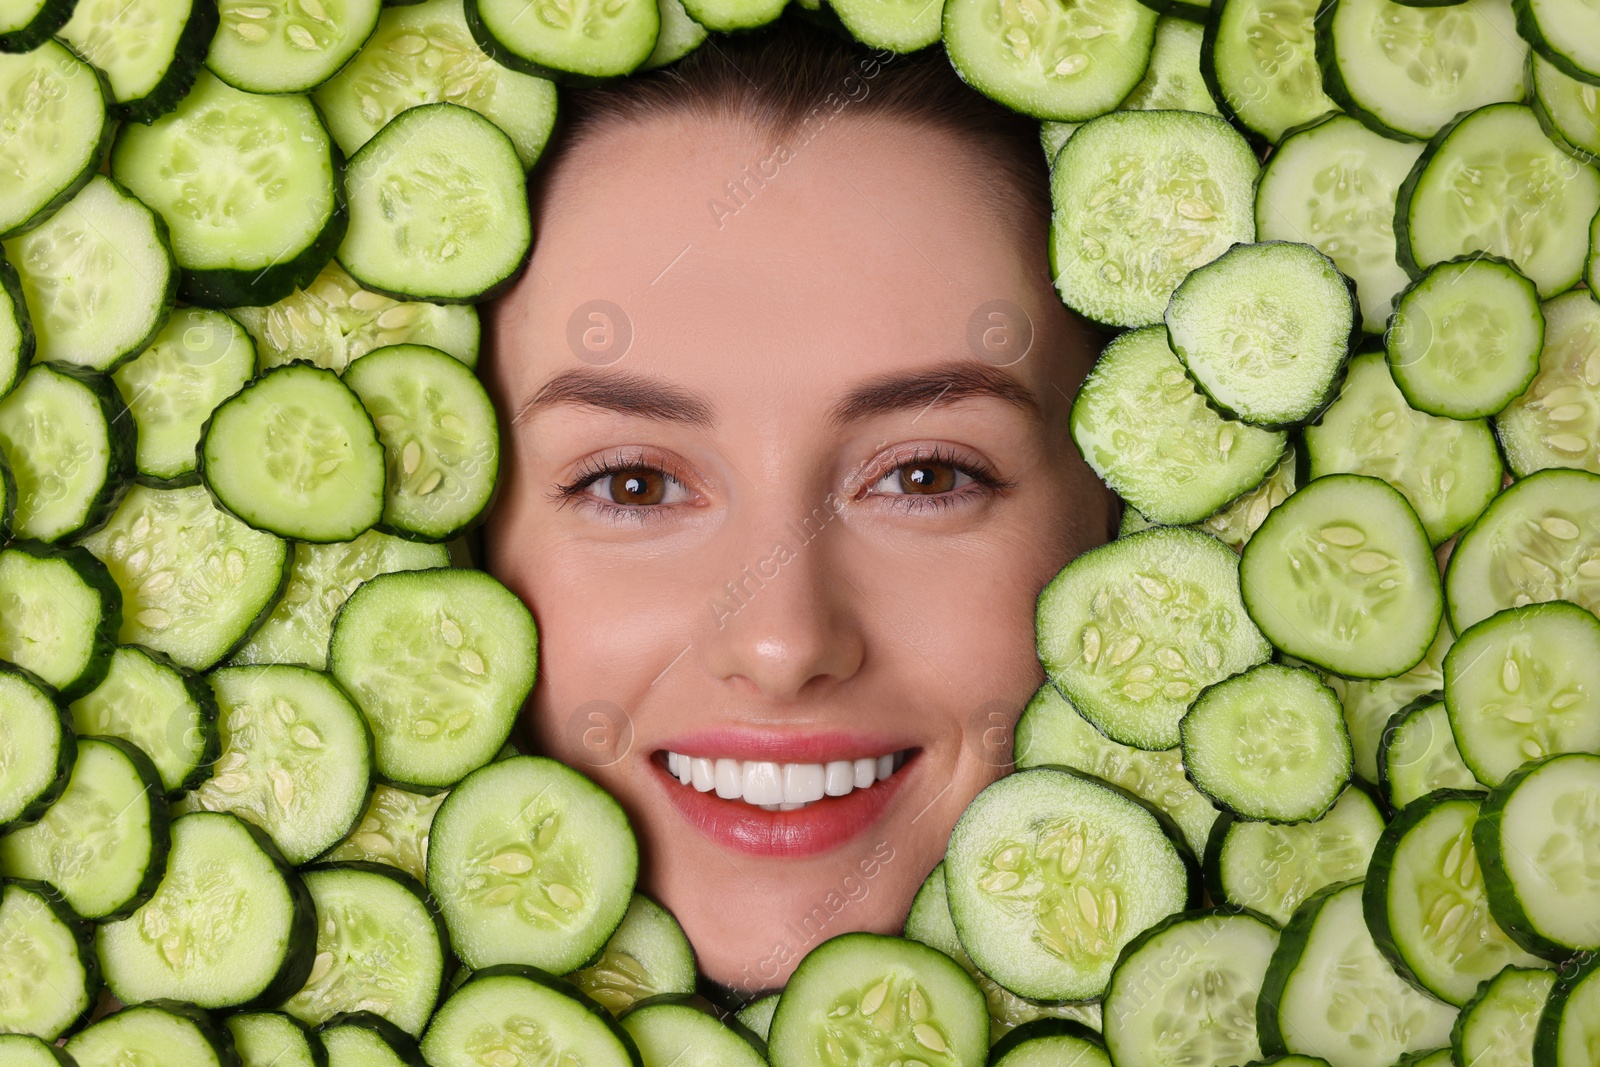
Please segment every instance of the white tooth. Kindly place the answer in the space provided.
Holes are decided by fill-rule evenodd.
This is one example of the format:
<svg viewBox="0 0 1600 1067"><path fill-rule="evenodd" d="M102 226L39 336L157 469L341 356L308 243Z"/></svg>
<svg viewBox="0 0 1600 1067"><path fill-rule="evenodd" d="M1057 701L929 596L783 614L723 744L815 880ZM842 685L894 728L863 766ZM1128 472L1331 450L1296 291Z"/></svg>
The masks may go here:
<svg viewBox="0 0 1600 1067"><path fill-rule="evenodd" d="M822 764L784 764L783 769L783 801L788 804L796 804L819 800L824 794L824 768Z"/></svg>
<svg viewBox="0 0 1600 1067"><path fill-rule="evenodd" d="M854 789L854 768L850 761L841 760L827 763L825 767L824 795L833 797L846 795Z"/></svg>
<svg viewBox="0 0 1600 1067"><path fill-rule="evenodd" d="M876 776L879 781L888 778L893 773L895 765L894 760L894 755L891 753L878 757L876 764Z"/></svg>
<svg viewBox="0 0 1600 1067"><path fill-rule="evenodd" d="M687 786L691 784L692 778L692 760L685 755L678 756L678 778L681 784Z"/></svg>
<svg viewBox="0 0 1600 1067"><path fill-rule="evenodd" d="M744 761L741 794L746 802L763 806L777 804L784 799L783 777L780 765L776 761Z"/></svg>
<svg viewBox="0 0 1600 1067"><path fill-rule="evenodd" d="M699 792L707 792L713 789L715 782L714 762L710 759L697 757L691 760L691 776L693 787Z"/></svg>
<svg viewBox="0 0 1600 1067"><path fill-rule="evenodd" d="M733 759L719 758L715 763L715 790L718 796L725 799L740 799L743 782L741 762Z"/></svg>
<svg viewBox="0 0 1600 1067"><path fill-rule="evenodd" d="M876 779L876 762L874 758L866 757L854 761L854 787L859 788L866 788L872 785Z"/></svg>
<svg viewBox="0 0 1600 1067"><path fill-rule="evenodd" d="M771 811L777 811L781 810L781 805L777 804L759 804L761 805L756 805L764 810Z"/></svg>
<svg viewBox="0 0 1600 1067"><path fill-rule="evenodd" d="M779 811L784 811L797 810L806 806L805 802L785 802L777 806Z"/></svg>
<svg viewBox="0 0 1600 1067"><path fill-rule="evenodd" d="M677 753L669 751L667 755L667 764L670 775L677 776L678 772L678 765L679 757Z"/></svg>

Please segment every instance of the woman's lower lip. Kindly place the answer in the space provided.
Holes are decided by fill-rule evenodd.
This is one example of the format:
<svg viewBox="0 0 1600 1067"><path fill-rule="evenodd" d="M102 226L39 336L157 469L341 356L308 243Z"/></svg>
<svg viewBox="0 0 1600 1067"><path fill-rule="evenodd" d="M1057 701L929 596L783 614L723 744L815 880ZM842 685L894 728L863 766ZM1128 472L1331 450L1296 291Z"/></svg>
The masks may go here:
<svg viewBox="0 0 1600 1067"><path fill-rule="evenodd" d="M831 851L873 827L918 760L914 757L889 777L841 797L827 797L792 811L768 811L740 800L730 800L683 785L658 761L649 761L658 781L678 811L693 827L723 847L755 856L798 858Z"/></svg>

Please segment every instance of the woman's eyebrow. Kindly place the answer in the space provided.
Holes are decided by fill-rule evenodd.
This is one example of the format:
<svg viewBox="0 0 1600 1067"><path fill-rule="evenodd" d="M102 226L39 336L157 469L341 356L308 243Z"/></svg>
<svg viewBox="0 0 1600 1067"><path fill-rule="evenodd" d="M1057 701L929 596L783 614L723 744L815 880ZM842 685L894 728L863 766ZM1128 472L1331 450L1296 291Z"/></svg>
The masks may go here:
<svg viewBox="0 0 1600 1067"><path fill-rule="evenodd" d="M517 410L512 422L519 425L540 409L561 404L572 404L598 408L652 420L682 423L707 431L715 425L714 406L704 397L651 376L630 372L602 372L597 370L575 369L560 373L548 381Z"/></svg>
<svg viewBox="0 0 1600 1067"><path fill-rule="evenodd" d="M839 430L855 422L912 408L925 409L936 404L946 404L969 398L992 397L1017 406L1036 419L1043 416L1033 392L1019 380L997 367L989 364L955 360L912 371L887 373L853 389L831 409L827 421Z"/></svg>

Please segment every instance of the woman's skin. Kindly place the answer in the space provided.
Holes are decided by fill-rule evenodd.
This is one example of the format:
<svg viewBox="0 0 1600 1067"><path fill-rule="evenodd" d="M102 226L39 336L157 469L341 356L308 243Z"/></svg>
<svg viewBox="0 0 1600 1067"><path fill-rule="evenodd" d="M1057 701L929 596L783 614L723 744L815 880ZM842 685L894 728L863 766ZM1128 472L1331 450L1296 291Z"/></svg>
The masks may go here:
<svg viewBox="0 0 1600 1067"><path fill-rule="evenodd" d="M542 643L528 730L532 746L589 774L623 804L641 840L641 887L676 913L710 978L745 993L781 986L808 948L847 929L898 933L911 900L970 798L1007 768L1010 724L1044 678L1034 653L1034 605L1039 590L1071 557L1109 537L1114 507L1068 438L1069 404L1096 345L1063 308L1051 286L1041 225L992 193L980 146L953 133L847 111L735 202L725 187L784 138L744 120L673 116L611 121L566 148L539 191L537 245L525 278L493 310L490 375L507 442L501 492L486 532L489 568L533 607ZM905 764L880 783L794 811L770 811L682 784L668 773L667 755L825 764L911 750Z"/></svg>

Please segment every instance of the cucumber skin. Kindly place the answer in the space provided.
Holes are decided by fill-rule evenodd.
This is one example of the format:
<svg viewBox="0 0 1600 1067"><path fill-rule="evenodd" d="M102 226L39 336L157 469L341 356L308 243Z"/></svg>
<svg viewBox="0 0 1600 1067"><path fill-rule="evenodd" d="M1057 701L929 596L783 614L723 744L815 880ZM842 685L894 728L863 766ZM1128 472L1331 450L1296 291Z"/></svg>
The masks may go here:
<svg viewBox="0 0 1600 1067"><path fill-rule="evenodd" d="M606 1009L565 979L528 965L518 964L499 964L472 972L472 976L452 993L452 998L478 979L505 976L520 977L534 982L577 1002L606 1026L622 1045L637 1067L644 1067L642 1058L631 1036Z"/></svg>
<svg viewBox="0 0 1600 1067"><path fill-rule="evenodd" d="M62 706L91 691L101 683L109 670L111 658L116 648L116 636L122 624L122 599L120 590L104 565L86 549L78 546L58 546L35 541L20 541L9 546L5 551L20 551L40 560L57 559L65 561L79 578L97 595L102 606L99 620L92 639L94 647L87 664L79 676L57 691L45 684L45 692L56 692L58 706Z"/></svg>
<svg viewBox="0 0 1600 1067"><path fill-rule="evenodd" d="M37 822L60 796L68 784L77 753L77 737L70 713L54 688L33 673L17 665L0 660L0 673L13 675L33 685L49 698L59 717L62 729L62 742L59 747L56 771L52 783L30 803L10 823L0 823L0 833L22 828Z"/></svg>
<svg viewBox="0 0 1600 1067"><path fill-rule="evenodd" d="M56 917L71 931L78 950L78 960L84 971L87 1006L81 1015L70 1023L58 1034L49 1039L50 1042L79 1031L91 1018L96 1008L103 983L98 957L94 945L94 925L78 918L53 887L43 882L28 880L8 880L3 885L15 885L30 891L42 899Z"/></svg>
<svg viewBox="0 0 1600 1067"><path fill-rule="evenodd" d="M1379 951L1403 980L1425 995L1443 1001L1443 996L1425 985L1409 966L1398 946L1387 913L1387 893L1396 852L1402 837L1442 804L1462 800L1471 801L1481 806L1486 794L1481 791L1444 788L1432 791L1403 808L1385 828L1373 850L1362 892L1362 909L1370 935Z"/></svg>
<svg viewBox="0 0 1600 1067"><path fill-rule="evenodd" d="M176 107L192 88L220 22L220 15L216 0L192 0L189 16L176 43L172 62L158 83L141 99L117 104L108 93L108 112L111 117L148 124Z"/></svg>
<svg viewBox="0 0 1600 1067"><path fill-rule="evenodd" d="M0 233L0 239L9 239L20 235L42 224L74 197L101 170L107 159L117 124L110 112L112 92L105 74L85 60L64 40L53 39L39 42L35 47L43 47L51 43L58 45L91 72L97 83L105 112L99 137L83 169L49 201L42 205L34 214L11 229ZM70 0L75 7L76 0Z"/></svg>
<svg viewBox="0 0 1600 1067"><path fill-rule="evenodd" d="M0 53L25 53L33 50L58 32L70 20L78 0L45 0L38 13L28 25L6 34L0 34Z"/></svg>
<svg viewBox="0 0 1600 1067"><path fill-rule="evenodd" d="M421 1055L417 1040L381 1016L368 1011L340 1013L331 1017L314 1031L321 1045L321 1034L330 1029L345 1026L352 1026L372 1031L382 1039L403 1063L411 1067L428 1067Z"/></svg>
<svg viewBox="0 0 1600 1067"><path fill-rule="evenodd" d="M1499 831L1507 802L1518 785L1531 774L1548 763L1574 753L1555 753L1525 764L1506 777L1500 785L1490 790L1483 802L1472 833L1473 843L1482 871L1491 917L1512 940L1529 953L1556 962L1564 962L1579 954L1570 948L1550 941L1537 932L1518 898L1504 861ZM1555 1001L1556 993L1552 991L1551 1002Z"/></svg>
<svg viewBox="0 0 1600 1067"><path fill-rule="evenodd" d="M1173 16L1195 23L1205 23L1211 12L1215 9L1215 5L1207 5L1190 3L1185 0L1139 0L1143 5L1150 8L1160 14Z"/></svg>
<svg viewBox="0 0 1600 1067"><path fill-rule="evenodd" d="M1340 0L1322 0L1313 21L1316 59L1321 71L1324 91L1343 111L1355 118L1372 131L1392 140L1414 143L1425 139L1387 126L1379 118L1356 103L1346 84L1338 67L1331 27ZM1397 247L1405 246L1397 229ZM1462 116L1458 116L1444 127L1451 128ZM1400 264L1410 272L1406 259L1402 257ZM1443 0L1444 3L1453 3L1457 0Z"/></svg>
<svg viewBox="0 0 1600 1067"><path fill-rule="evenodd" d="M1273 954L1258 995L1256 1021L1260 1047L1265 1059L1290 1054L1278 1023L1277 1004L1306 948L1316 920L1329 898L1351 886L1360 885L1362 880L1356 879L1330 884L1309 895L1300 905L1280 933L1279 947Z"/></svg>
<svg viewBox="0 0 1600 1067"><path fill-rule="evenodd" d="M41 367L73 379L88 387L98 403L107 431L107 475L103 486L86 511L83 524L77 529L61 535L61 540L75 540L95 531L110 520L133 481L136 468L136 425L120 393L107 375L84 366L57 361L47 361L33 366ZM132 198L120 185L118 190Z"/></svg>
<svg viewBox="0 0 1600 1067"><path fill-rule="evenodd" d="M1577 80L1592 85L1600 86L1600 73L1583 70L1553 48L1540 30L1529 0L1512 0L1518 34L1531 48L1564 73Z"/></svg>
<svg viewBox="0 0 1600 1067"><path fill-rule="evenodd" d="M1379 782L1374 798L1382 811L1392 820L1402 810L1395 808L1391 802L1392 791L1388 778L1386 757L1398 727L1411 714L1444 700L1444 689L1437 689L1421 695L1398 709L1389 718L1381 734L1376 756Z"/></svg>
<svg viewBox="0 0 1600 1067"><path fill-rule="evenodd" d="M1567 1001L1571 994L1584 980L1598 981L1594 976L1600 969L1600 953L1584 953L1572 958L1570 963L1576 966L1562 966L1557 980L1551 991L1539 1020L1534 1042L1532 1061L1534 1067L1560 1067L1558 1042L1560 1026Z"/></svg>
<svg viewBox="0 0 1600 1067"><path fill-rule="evenodd" d="M150 832L152 845L149 863L140 885L131 899L120 908L91 920L95 922L107 922L125 917L133 913L153 896L166 870L167 857L170 850L170 810L163 797L161 778L147 754L136 746L120 738L107 736L96 736L94 740L111 745L122 751L135 766L144 782L146 794L150 799Z"/></svg>
<svg viewBox="0 0 1600 1067"><path fill-rule="evenodd" d="M14 267L4 253L0 250L0 287L10 300L15 312L15 321L20 333L16 368L9 381L0 383L0 399L11 393L32 363L37 346L36 334L31 322L19 277ZM11 506L14 502L15 491L13 487L7 495L4 529L0 534L9 540L10 532Z"/></svg>
<svg viewBox="0 0 1600 1067"><path fill-rule="evenodd" d="M988 1064L996 1064L1017 1046L1035 1038L1065 1036L1079 1039L1104 1049L1105 1045L1102 1035L1079 1022L1067 1019L1041 1018L1018 1025L990 1047Z"/></svg>

